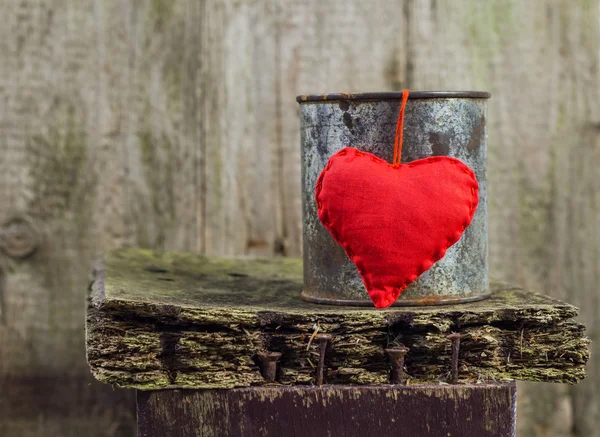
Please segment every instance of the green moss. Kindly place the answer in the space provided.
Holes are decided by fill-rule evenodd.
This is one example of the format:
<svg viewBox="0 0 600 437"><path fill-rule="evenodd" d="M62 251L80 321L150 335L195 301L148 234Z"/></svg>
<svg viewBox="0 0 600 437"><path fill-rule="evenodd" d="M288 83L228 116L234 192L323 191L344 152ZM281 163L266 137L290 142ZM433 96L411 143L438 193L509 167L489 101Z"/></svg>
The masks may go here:
<svg viewBox="0 0 600 437"><path fill-rule="evenodd" d="M150 10L149 18L152 30L149 34L161 32L174 16L174 9L177 2L170 0L149 0Z"/></svg>
<svg viewBox="0 0 600 437"><path fill-rule="evenodd" d="M48 127L33 135L27 144L28 154L32 159L29 168L30 175L32 179L33 193L29 209L33 214L47 218L60 216L68 211L80 211L84 208L94 182L94 176L89 174L87 167L87 139L83 125L83 120L78 108L72 102L58 98L51 114L52 122L48 123ZM86 222L86 217L78 217Z"/></svg>
<svg viewBox="0 0 600 437"><path fill-rule="evenodd" d="M480 320L484 315L490 320L501 320L505 311L516 305L522 306L523 311L534 308L540 317L552 319L554 315L577 314L576 308L557 301L497 283L492 284L492 289L503 292L489 299L467 305L456 305L384 309L353 307L334 307L307 303L299 298L302 287L302 260L291 258L231 258L199 255L184 253L160 253L149 250L123 249L111 253L106 259L105 305L111 305L113 309L120 307L144 311L147 305L156 306L151 310L160 312L163 305L177 307L180 317L190 316L197 310L217 316L224 312L235 314L257 314L257 311L282 311L296 315L314 315L322 318L322 323L327 323L328 317L343 314L350 315L349 328L354 322L358 326L368 322L385 324L399 318L410 317L412 324L438 325L441 330L447 330L447 320L456 318L462 324L468 323L470 318Z"/></svg>

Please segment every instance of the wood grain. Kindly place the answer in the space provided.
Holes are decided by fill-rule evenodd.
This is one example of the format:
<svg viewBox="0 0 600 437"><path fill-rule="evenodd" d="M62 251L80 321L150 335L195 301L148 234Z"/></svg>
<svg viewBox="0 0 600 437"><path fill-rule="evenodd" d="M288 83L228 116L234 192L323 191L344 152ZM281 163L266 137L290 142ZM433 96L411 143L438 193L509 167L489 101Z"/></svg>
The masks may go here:
<svg viewBox="0 0 600 437"><path fill-rule="evenodd" d="M461 386L383 387L270 387L226 390L170 390L138 392L139 418L139 437L161 437L167 435L176 435L180 437L277 437L281 436L300 437L357 436L371 437L380 436L408 437L417 436L444 436L515 437L516 387L512 384L485 384Z"/></svg>
<svg viewBox="0 0 600 437"><path fill-rule="evenodd" d="M129 435L133 432L133 393L115 392L111 387L96 384L89 372L84 353L83 320L91 260L100 253L102 244L115 245L121 241L121 215L114 210L125 203L120 200L121 174L118 167L101 179L102 164L109 160L110 166L121 160L116 143L108 143L98 130L106 128L106 114L94 99L105 91L98 87L101 78L106 78L104 67L97 69L96 44L91 3L29 1L1 3L0 11L4 24L0 30L0 55L3 59L0 75L0 267L0 391L0 436L102 436ZM99 200L105 214L101 223L111 222L101 237L96 232L100 226L93 214L95 202L110 190L110 201Z"/></svg>

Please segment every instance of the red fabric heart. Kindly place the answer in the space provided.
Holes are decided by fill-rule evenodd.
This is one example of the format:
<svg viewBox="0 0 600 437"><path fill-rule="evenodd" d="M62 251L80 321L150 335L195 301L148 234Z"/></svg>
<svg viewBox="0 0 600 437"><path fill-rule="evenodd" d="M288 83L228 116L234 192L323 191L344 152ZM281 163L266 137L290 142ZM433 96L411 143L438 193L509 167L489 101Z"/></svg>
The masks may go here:
<svg viewBox="0 0 600 437"><path fill-rule="evenodd" d="M401 292L444 255L447 249L459 240L463 232L471 222L478 203L478 184L472 169L455 158L437 156L418 160L405 164L393 165L369 153L361 152L353 148L345 148L330 158L327 165L318 178L316 186L316 199L319 218L337 242L344 247L347 255L356 265L369 295L377 308L384 308L394 304Z"/></svg>

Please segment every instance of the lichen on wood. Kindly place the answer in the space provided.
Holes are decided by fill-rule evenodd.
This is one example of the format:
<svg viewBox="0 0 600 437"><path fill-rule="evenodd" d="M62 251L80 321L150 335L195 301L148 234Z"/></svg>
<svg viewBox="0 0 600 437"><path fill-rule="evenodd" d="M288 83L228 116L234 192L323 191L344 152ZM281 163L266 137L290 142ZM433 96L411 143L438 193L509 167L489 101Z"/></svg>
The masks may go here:
<svg viewBox="0 0 600 437"><path fill-rule="evenodd" d="M589 356L585 327L573 320L579 310L563 302L498 283L492 284L493 296L486 301L457 305L384 309L326 306L301 301L302 269L301 260L286 258L263 259L245 258L224 258L177 253L160 253L144 250L128 249L111 252L95 275L88 314L87 349L89 362L95 377L104 382L141 389L180 388L229 388L268 384L260 374L257 352L266 350L282 352L275 381L280 384L294 385L313 384L318 356L318 345L309 341L315 329L333 335L326 356L326 384L385 384L389 382L389 365L383 349L391 345L403 344L411 349L405 360L408 384L446 382L450 368L450 343L446 337L450 332L461 332L459 382L507 381L512 379L575 383L585 376L585 364Z"/></svg>

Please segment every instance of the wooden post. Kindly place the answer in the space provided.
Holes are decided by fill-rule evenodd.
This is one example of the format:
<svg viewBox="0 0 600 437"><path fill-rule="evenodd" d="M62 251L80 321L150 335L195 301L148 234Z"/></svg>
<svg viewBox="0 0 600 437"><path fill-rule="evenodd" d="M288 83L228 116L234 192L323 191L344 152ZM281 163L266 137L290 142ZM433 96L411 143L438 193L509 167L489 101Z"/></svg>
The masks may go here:
<svg viewBox="0 0 600 437"><path fill-rule="evenodd" d="M516 384L508 384L400 386L362 387L351 386L307 387L263 387L222 390L186 390L138 391L138 423L139 437L273 437L290 436L315 437L341 436L382 437L446 436L513 437L516 431Z"/></svg>

